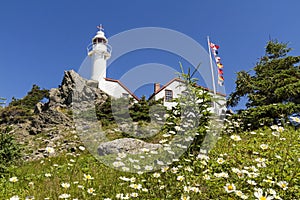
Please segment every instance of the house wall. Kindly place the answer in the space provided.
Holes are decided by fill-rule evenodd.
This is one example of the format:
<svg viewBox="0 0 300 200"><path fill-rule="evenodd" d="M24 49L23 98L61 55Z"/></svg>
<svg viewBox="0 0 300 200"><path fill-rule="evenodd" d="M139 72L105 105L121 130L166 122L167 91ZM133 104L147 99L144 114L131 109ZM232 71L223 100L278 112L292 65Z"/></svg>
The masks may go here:
<svg viewBox="0 0 300 200"><path fill-rule="evenodd" d="M109 95L115 98L119 98L123 97L123 93L126 94L130 95L128 96L134 98L131 94L121 86L118 82L108 81L102 81L100 85L99 83L99 88L105 92Z"/></svg>
<svg viewBox="0 0 300 200"><path fill-rule="evenodd" d="M181 94L184 91L185 87L183 87L181 82L175 80L175 81L170 84L165 88L155 95L155 100L158 100L162 98L164 99L164 106L165 106L169 109L170 109L177 104L174 102L169 102L165 101L165 90L172 90L173 92L173 98L178 98L180 93Z"/></svg>
<svg viewBox="0 0 300 200"><path fill-rule="evenodd" d="M169 109L170 109L177 104L174 102L169 102L165 101L165 90L172 90L173 92L173 98L178 98L181 93L186 89L184 88L186 87L182 86L182 82L175 80L165 88L163 89L158 93L154 96L155 100L158 100L162 98L164 99L164 106L165 106ZM224 106L225 102L226 104L226 99L225 97L220 95L217 95L214 97L218 98L216 105L218 113L216 114L221 114L222 110L226 111L226 109ZM213 107L212 107L208 109L212 111L213 112L214 112ZM214 96L214 94L210 92L211 95ZM217 104L219 103L220 105Z"/></svg>

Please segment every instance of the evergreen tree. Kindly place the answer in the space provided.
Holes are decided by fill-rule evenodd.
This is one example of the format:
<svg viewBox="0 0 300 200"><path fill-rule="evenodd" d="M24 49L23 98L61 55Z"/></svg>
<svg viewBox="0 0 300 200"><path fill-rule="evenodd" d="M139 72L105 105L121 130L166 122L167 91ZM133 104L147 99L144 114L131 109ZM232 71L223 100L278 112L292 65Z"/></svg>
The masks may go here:
<svg viewBox="0 0 300 200"><path fill-rule="evenodd" d="M8 105L11 106L21 106L25 108L32 109L34 109L35 105L42 100L49 97L49 90L45 89L40 89L40 87L34 84L32 87L31 91L29 91L25 97L21 99L15 99L13 96L12 102Z"/></svg>
<svg viewBox="0 0 300 200"><path fill-rule="evenodd" d="M49 91L45 89L40 89L40 87L34 84L32 88L23 99L17 99L13 97L12 100L8 106L2 109L1 108L0 117L0 124L7 123L7 124L20 123L27 121L33 114L33 108L34 110L36 104L44 99L49 97Z"/></svg>
<svg viewBox="0 0 300 200"><path fill-rule="evenodd" d="M134 122L135 121L143 121L150 122L149 109L150 109L149 104L145 96L142 96L140 100L136 103L134 103L130 109L130 114Z"/></svg>
<svg viewBox="0 0 300 200"><path fill-rule="evenodd" d="M0 179L1 177L1 176L8 172L9 167L10 167L18 161L21 156L21 152L22 148L21 147L16 141L14 137L11 133L13 127L7 126L0 128Z"/></svg>
<svg viewBox="0 0 300 200"><path fill-rule="evenodd" d="M236 87L234 92L229 95L227 105L234 107L239 103L241 97L247 97L246 110L239 110L239 117L243 118L244 123L251 124L250 128L257 128L261 125L268 125L274 123L276 119L287 119L287 116L293 113L300 111L300 70L299 66L300 56L288 56L288 54L291 50L286 43L281 43L276 40L271 40L266 44L265 54L259 61L254 68L254 73L252 76L249 72L241 71L237 73Z"/></svg>

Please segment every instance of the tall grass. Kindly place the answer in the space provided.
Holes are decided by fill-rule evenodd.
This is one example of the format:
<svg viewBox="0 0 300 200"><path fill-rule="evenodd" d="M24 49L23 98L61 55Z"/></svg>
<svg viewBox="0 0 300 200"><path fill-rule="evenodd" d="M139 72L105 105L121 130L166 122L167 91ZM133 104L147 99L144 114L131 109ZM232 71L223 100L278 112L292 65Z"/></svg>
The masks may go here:
<svg viewBox="0 0 300 200"><path fill-rule="evenodd" d="M299 152L300 144L300 132L292 129L275 129L266 128L251 132L226 134L221 137L214 148L207 155L203 152L198 155L187 155L176 161L172 165L164 166L156 172L142 173L128 173L109 168L97 160L81 147L75 153L69 153L56 157L51 157L27 163L10 169L10 173L0 180L0 199L18 199L28 199L32 198L39 199L197 199L272 199L299 199L300 195L299 189L300 177L300 156Z"/></svg>

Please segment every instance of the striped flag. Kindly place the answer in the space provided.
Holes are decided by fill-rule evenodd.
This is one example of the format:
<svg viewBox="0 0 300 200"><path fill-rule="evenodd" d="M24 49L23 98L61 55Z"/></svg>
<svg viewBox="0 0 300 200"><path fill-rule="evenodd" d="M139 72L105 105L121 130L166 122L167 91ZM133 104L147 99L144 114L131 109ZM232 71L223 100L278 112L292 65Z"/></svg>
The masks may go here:
<svg viewBox="0 0 300 200"><path fill-rule="evenodd" d="M211 49L215 59L216 65L217 63L218 71L218 84L221 86L223 86L224 82L224 80L223 73L224 75L223 69L224 67L222 63L221 64L221 59L218 55L218 50L220 47L220 46L215 44L211 42L209 42L209 45Z"/></svg>

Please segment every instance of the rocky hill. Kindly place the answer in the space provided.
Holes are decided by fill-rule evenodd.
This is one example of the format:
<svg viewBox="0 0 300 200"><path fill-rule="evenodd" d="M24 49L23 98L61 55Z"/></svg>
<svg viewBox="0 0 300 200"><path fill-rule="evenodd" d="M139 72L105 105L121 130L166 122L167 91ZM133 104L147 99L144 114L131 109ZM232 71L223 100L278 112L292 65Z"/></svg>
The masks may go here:
<svg viewBox="0 0 300 200"><path fill-rule="evenodd" d="M64 71L64 76L61 84L58 88L54 88L49 91L49 101L45 103L40 102L36 104L35 108L32 115L21 122L10 124L12 128L11 134L15 136L16 140L25 147L23 152L25 161L26 160L38 159L48 155L44 153L46 147L53 147L57 149L57 153L61 152L72 151L80 144L80 141L75 133L75 128L72 113L72 107L74 103L74 95L81 100L81 104L82 108L89 106L91 94L93 95L95 104L100 105L105 102L108 97L109 96L99 89L97 81L87 80L83 78L74 71ZM1 124L2 128L8 124ZM17 116L12 115L12 118Z"/></svg>
<svg viewBox="0 0 300 200"><path fill-rule="evenodd" d="M107 94L98 88L98 81L84 79L74 71L64 71L64 76L61 84L56 88L52 88L49 92L48 101L44 103L40 101L35 105L34 109L25 110L31 114L22 115L23 104L19 107L9 106L3 109L5 112L0 112L0 116L4 114L10 116L6 123L0 120L0 128L8 125L12 127L10 134L13 134L17 141L24 147L22 152L24 160L34 160L49 156L46 152L46 147L52 147L56 149L56 155L62 153L75 151L80 145L93 143L93 148L88 148L91 153L102 155L119 152L134 153L139 153L142 148L156 149L161 147L161 145L142 141L143 137L151 137L160 130L162 125L160 121L163 116L155 115L157 119L149 123L143 121L143 123L131 121L131 122L126 121L113 126L114 116L109 117L105 116L110 129L103 128L97 116L97 111L107 109L102 115L112 115L111 106L109 103L111 99ZM128 109L128 105L123 102L121 98L121 108L116 108L123 115L122 108ZM139 110L134 110L135 115L139 113ZM137 107L141 106L139 103ZM143 108L140 109L145 112Z"/></svg>

